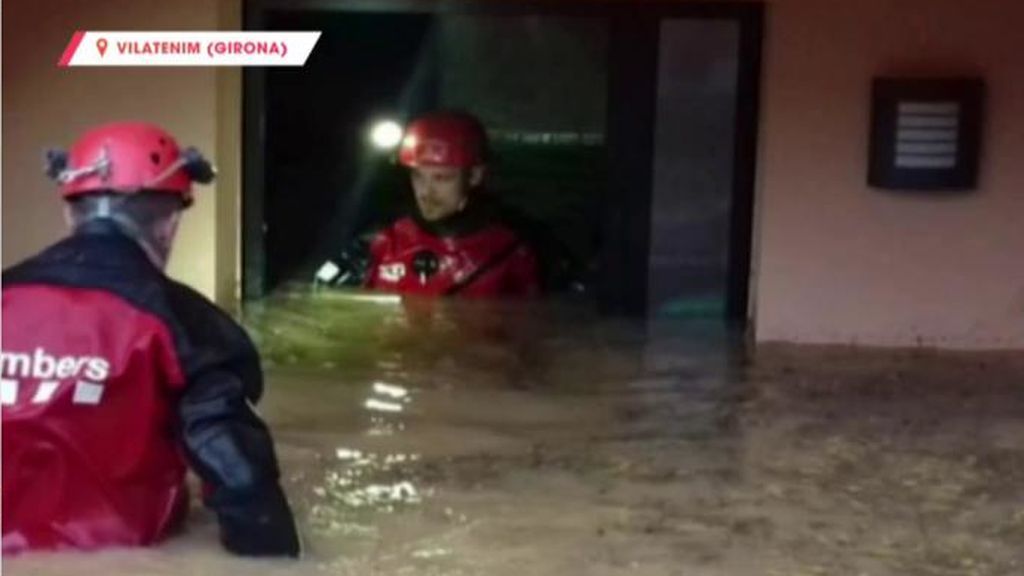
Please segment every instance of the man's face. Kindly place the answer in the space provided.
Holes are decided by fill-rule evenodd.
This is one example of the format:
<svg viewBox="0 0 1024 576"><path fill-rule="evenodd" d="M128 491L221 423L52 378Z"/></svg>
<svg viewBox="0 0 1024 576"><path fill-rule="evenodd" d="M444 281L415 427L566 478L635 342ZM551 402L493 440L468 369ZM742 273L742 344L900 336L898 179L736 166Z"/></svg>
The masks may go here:
<svg viewBox="0 0 1024 576"><path fill-rule="evenodd" d="M466 169L450 167L423 166L411 168L411 180L417 205L423 219L431 222L440 220L459 212L465 207L471 187L479 185L483 173L481 167Z"/></svg>

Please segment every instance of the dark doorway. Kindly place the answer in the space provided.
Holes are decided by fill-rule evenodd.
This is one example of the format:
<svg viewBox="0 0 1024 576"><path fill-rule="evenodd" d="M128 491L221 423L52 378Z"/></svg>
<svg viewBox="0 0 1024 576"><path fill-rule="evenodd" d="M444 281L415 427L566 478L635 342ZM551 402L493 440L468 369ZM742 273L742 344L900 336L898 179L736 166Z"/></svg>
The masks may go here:
<svg viewBox="0 0 1024 576"><path fill-rule="evenodd" d="M305 67L298 69L270 69L266 74L264 111L265 125L264 249L266 253L263 285L271 287L308 272L311 255L344 241L376 216L370 203L381 198L366 192L398 188L375 180L387 176L365 152L365 125L368 119L382 115L403 114L429 108L433 90L426 84L435 76L423 68L431 64L429 35L431 16L414 14L348 14L344 17L318 12L270 12L266 17L267 28L278 30L322 29L321 38Z"/></svg>
<svg viewBox="0 0 1024 576"><path fill-rule="evenodd" d="M365 145L368 122L385 117L402 121L437 106L471 109L484 120L498 153L493 187L512 204L548 230L586 273L594 304L607 313L637 315L690 314L716 315L743 324L747 311L762 6L750 4L703 4L585 5L452 3L252 0L246 4L247 29L320 30L324 33L306 66L298 70L246 70L246 113L243 275L245 299L257 298L287 282L306 279L319 260L374 223L386 221L409 208L408 186L403 173Z"/></svg>

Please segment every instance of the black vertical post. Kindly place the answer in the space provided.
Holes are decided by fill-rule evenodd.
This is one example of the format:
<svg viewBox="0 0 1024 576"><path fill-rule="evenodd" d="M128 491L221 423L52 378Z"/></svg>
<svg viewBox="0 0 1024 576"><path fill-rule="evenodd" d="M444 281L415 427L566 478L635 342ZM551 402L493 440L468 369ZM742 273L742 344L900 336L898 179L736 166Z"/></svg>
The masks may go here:
<svg viewBox="0 0 1024 576"><path fill-rule="evenodd" d="M634 12L614 14L610 22L608 112L606 139L608 153L609 183L604 204L604 221L602 243L602 267L598 290L600 307L604 313L640 316L646 314L647 300L653 171L654 134L659 36L659 20L657 15Z"/></svg>
<svg viewBox="0 0 1024 576"><path fill-rule="evenodd" d="M242 302L257 299L264 295L265 289L266 262L264 205L265 199L266 164L265 159L266 151L265 108L266 70L260 67L248 67L243 70L243 119L242 150L243 164L241 201L242 223L241 239L242 277ZM265 10L258 2L248 1L244 5L243 26L244 30L262 30L265 25L264 18Z"/></svg>
<svg viewBox="0 0 1024 576"><path fill-rule="evenodd" d="M747 322L751 263L758 125L758 110L760 99L761 52L763 28L763 5L750 5L743 8L740 18L740 39L734 147L732 212L731 216L726 314L727 321L738 327L745 327Z"/></svg>

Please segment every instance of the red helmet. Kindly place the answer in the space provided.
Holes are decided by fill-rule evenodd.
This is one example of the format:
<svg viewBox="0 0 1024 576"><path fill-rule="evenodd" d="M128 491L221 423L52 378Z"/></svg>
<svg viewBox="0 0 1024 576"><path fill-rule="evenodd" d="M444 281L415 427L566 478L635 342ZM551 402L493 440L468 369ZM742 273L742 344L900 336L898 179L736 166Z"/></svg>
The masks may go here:
<svg viewBox="0 0 1024 576"><path fill-rule="evenodd" d="M439 112L420 117L410 123L406 130L399 153L399 162L407 167L426 166L437 166L465 168L485 164L487 157L487 137L484 127L476 117L465 113L451 112Z"/></svg>
<svg viewBox="0 0 1024 576"><path fill-rule="evenodd" d="M47 151L47 174L60 183L62 196L67 199L92 192L103 191L130 194L146 190L154 190L177 194L188 204L192 201L192 182L208 183L213 180L214 170L195 148L181 150L172 135L156 125L139 122L117 122L96 127L83 134L72 146L69 153L58 151Z"/></svg>

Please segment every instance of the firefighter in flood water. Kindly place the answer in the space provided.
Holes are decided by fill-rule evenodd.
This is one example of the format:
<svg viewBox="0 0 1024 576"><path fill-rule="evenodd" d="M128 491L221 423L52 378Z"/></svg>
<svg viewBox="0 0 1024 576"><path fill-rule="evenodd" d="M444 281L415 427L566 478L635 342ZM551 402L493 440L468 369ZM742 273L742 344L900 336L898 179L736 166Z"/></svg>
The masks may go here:
<svg viewBox="0 0 1024 576"><path fill-rule="evenodd" d="M252 408L262 394L263 380L257 351L241 327L198 293L168 278L164 271L181 215L192 202L192 184L212 181L213 168L195 149L180 149L172 136L158 126L132 121L97 126L80 137L68 152L49 152L47 171L60 185L71 235L2 274L2 545L4 554L43 549L94 549L155 544L181 527L189 502L185 479L188 464L204 483L204 502L217 516L222 544L231 552L252 556L297 556L301 548L290 508L280 486L278 465L270 432Z"/></svg>
<svg viewBox="0 0 1024 576"><path fill-rule="evenodd" d="M474 116L459 112L437 112L420 117L409 124L398 152L399 163L408 168L417 210L410 216L402 218L372 236L362 264L353 274L351 262L341 266L329 263L318 272L320 282L339 283L336 278L344 277L350 285L353 277L365 287L379 291L432 297L457 295L472 298L530 297L539 292L538 266L533 249L516 231L502 222L497 204L486 193L488 144L485 129Z"/></svg>

